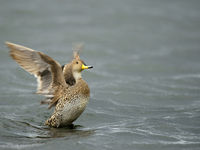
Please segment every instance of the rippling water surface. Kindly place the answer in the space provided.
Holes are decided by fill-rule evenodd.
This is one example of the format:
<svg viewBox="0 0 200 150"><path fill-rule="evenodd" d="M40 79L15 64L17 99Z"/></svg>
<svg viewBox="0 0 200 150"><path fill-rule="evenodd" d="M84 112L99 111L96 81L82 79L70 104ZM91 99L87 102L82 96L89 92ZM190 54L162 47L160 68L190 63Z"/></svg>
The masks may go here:
<svg viewBox="0 0 200 150"><path fill-rule="evenodd" d="M127 0L75 1L69 0L65 1L59 0L39 1L41 0L29 1L23 0L15 1L1 0L0 5L0 102L0 149L75 149L98 150L107 149L119 150L124 149L128 150L137 149L147 150L164 149L180 150L185 149L200 149L200 2L196 0L189 1L185 0L162 1L158 0ZM24 71L9 57L8 50L4 45L4 41L9 41L27 46L44 52L57 60L62 64L69 62L72 57L72 42L85 42L85 47L81 54L82 59L88 64L94 65L94 69L83 73L83 77L88 83L91 89L91 100L86 110L75 123L75 129L57 129L49 128L43 125L44 121L50 116L52 110L47 110L47 106L41 106L40 101L43 97L34 94L36 87L35 78Z"/></svg>

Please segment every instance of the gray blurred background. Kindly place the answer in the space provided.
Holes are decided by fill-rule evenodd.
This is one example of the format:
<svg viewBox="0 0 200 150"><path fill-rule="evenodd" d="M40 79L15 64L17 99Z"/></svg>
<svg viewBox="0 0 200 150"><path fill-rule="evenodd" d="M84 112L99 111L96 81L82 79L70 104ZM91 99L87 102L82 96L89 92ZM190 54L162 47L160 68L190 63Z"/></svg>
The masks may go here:
<svg viewBox="0 0 200 150"><path fill-rule="evenodd" d="M124 149L128 150L137 149L147 150L164 149L199 149L200 145L200 22L200 0L170 0L166 1L156 0L101 0L97 1L91 0L36 0L32 1L24 0L0 0L0 113L0 149L82 149L93 150L112 149L119 150ZM81 58L89 65L95 66L92 70L83 72L83 76L91 88L91 100L85 111L75 123L77 129L49 129L42 124L50 115L52 111L48 110L46 106L41 106L40 101L43 97L33 94L36 90L36 82L34 78L18 66L9 56L8 50L4 44L6 40L44 52L62 64L68 63L72 58L72 44L76 42L85 42L85 47L81 54Z"/></svg>

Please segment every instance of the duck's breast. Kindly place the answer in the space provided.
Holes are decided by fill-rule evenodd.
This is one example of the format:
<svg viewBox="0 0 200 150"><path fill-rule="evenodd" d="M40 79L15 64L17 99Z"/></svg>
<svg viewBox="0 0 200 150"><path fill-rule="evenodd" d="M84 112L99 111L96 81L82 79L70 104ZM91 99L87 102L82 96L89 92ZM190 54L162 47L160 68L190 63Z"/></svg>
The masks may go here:
<svg viewBox="0 0 200 150"><path fill-rule="evenodd" d="M62 111L62 118L61 125L66 125L70 124L78 118L82 113L84 111L89 100L89 97L81 96L77 96L79 97L72 99L74 100L68 101L67 100Z"/></svg>

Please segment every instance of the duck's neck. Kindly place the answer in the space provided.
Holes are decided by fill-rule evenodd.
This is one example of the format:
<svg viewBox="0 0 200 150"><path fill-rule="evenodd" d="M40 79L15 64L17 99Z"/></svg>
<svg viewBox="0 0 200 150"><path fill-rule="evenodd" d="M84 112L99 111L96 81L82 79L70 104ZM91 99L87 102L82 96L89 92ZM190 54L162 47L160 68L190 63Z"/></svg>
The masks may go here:
<svg viewBox="0 0 200 150"><path fill-rule="evenodd" d="M81 72L73 72L73 76L74 76L76 82L80 79L82 79Z"/></svg>

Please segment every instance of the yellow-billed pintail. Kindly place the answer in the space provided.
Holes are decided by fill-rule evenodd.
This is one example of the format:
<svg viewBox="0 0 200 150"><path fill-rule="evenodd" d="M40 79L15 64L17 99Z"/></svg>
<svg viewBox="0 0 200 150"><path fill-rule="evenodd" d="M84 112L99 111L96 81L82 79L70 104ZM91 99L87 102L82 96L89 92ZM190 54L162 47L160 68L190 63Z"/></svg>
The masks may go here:
<svg viewBox="0 0 200 150"><path fill-rule="evenodd" d="M10 50L10 56L25 70L36 77L38 84L37 89L37 93L46 96L46 99L41 102L43 104L49 104L49 108L55 106L54 111L50 118L46 120L45 125L52 127L59 127L71 125L73 121L75 121L82 113L85 109L90 97L90 90L87 83L82 79L81 73L83 70L93 68L92 66L88 66L80 59L79 54L79 48L74 50L74 57L72 61L68 64L64 65L63 67L56 61L47 55L43 53L23 46L8 42L6 44Z"/></svg>

